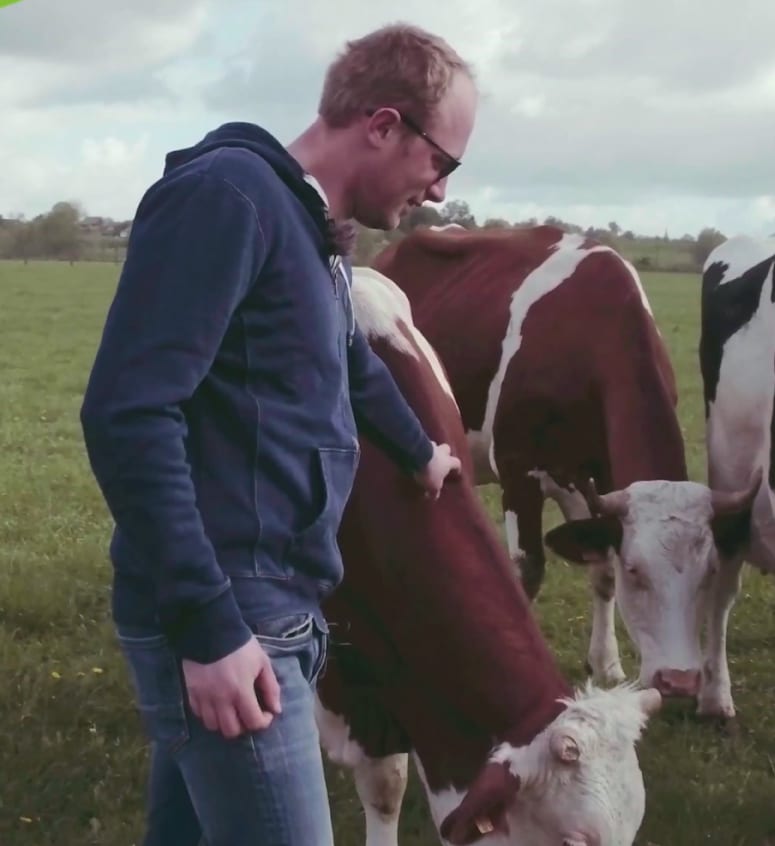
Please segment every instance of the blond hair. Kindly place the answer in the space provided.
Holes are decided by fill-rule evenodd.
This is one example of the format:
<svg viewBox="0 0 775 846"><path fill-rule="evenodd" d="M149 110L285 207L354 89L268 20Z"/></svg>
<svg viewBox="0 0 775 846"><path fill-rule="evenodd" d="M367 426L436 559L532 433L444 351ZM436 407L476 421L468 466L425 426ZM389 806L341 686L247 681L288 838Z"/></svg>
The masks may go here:
<svg viewBox="0 0 775 846"><path fill-rule="evenodd" d="M473 70L443 39L415 26L400 23L385 26L358 39L346 42L344 49L328 68L318 108L319 114L330 127L339 128L346 126L369 110L389 106L422 123L430 117L448 89L456 73L463 73L473 80Z"/></svg>

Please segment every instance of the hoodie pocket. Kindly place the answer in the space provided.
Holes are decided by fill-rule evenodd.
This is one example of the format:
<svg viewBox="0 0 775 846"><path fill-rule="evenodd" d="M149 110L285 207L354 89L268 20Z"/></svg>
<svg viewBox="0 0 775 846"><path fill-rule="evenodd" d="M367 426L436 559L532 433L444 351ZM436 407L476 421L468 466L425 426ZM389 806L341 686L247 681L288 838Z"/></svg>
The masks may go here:
<svg viewBox="0 0 775 846"><path fill-rule="evenodd" d="M351 493L359 460L359 449L319 448L317 452L317 466L320 476L317 482L322 488L322 509L306 527L292 537L286 549L284 564L300 575L312 579L323 587L331 587L339 583L342 576L342 562L337 540L337 536L344 510Z"/></svg>

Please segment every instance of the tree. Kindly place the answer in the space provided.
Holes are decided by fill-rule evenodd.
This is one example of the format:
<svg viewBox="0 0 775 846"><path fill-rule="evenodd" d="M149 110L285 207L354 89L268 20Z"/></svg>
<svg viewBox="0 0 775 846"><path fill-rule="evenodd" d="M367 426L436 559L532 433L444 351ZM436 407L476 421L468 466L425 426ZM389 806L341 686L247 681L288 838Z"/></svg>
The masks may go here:
<svg viewBox="0 0 775 846"><path fill-rule="evenodd" d="M12 258L23 259L26 264L30 258L41 254L41 249L39 220L38 219L28 222L20 222L12 231L11 243L9 249Z"/></svg>
<svg viewBox="0 0 775 846"><path fill-rule="evenodd" d="M447 224L454 223L469 229L476 228L476 223L475 218L471 211L467 202L460 200L451 200L446 203L441 212L441 224Z"/></svg>
<svg viewBox="0 0 775 846"><path fill-rule="evenodd" d="M80 211L74 204L66 202L58 202L52 208L50 212L42 217L39 223L40 245L44 255L51 258L66 258L72 260L77 257L80 251L80 235L78 225L81 215Z"/></svg>
<svg viewBox="0 0 775 846"><path fill-rule="evenodd" d="M424 226L443 225L443 221L442 216L437 209L431 206L423 205L412 209L407 215L402 218L399 228L402 232L406 233L419 226Z"/></svg>
<svg viewBox="0 0 775 846"><path fill-rule="evenodd" d="M615 221L611 221L608 225L609 230L614 237L618 236L621 231L620 227Z"/></svg>
<svg viewBox="0 0 775 846"><path fill-rule="evenodd" d="M502 218L488 218L485 222L483 226L484 229L507 229L511 228L511 224L506 220Z"/></svg>
<svg viewBox="0 0 775 846"><path fill-rule="evenodd" d="M719 231L711 227L706 227L698 234L697 239L693 246L692 252L697 263L701 268L714 248L726 241L726 237Z"/></svg>

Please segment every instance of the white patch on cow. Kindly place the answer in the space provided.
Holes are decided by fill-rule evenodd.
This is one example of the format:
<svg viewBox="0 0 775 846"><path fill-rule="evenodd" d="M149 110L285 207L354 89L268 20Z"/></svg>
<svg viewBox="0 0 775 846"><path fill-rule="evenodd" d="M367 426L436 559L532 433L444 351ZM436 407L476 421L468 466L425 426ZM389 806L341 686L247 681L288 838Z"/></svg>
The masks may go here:
<svg viewBox="0 0 775 846"><path fill-rule="evenodd" d="M421 760L414 752L412 756L418 777L424 789L428 802L431 817L438 831L444 819L460 804L464 797L464 793L451 788L445 789L435 792L430 790L425 772ZM487 843L493 846L509 846L510 842L509 838L504 838L492 834L488 839Z"/></svg>
<svg viewBox="0 0 775 846"><path fill-rule="evenodd" d="M442 389L456 402L444 369L437 354L425 337L414 324L410 303L406 295L396 283L373 268L358 266L353 268L352 295L357 324L367 338L379 338L385 340L398 350L419 360L416 350L399 328L399 321L404 323L413 340L430 366Z"/></svg>
<svg viewBox="0 0 775 846"><path fill-rule="evenodd" d="M379 759L369 758L359 743L351 738L350 728L343 717L325 709L316 693L314 704L314 711L321 745L332 763L352 769L357 793L363 806L366 819L366 846L398 846L398 825L402 801L406 788L408 772L408 754L398 754Z"/></svg>
<svg viewBox="0 0 775 846"><path fill-rule="evenodd" d="M524 552L519 545L519 534L517 514L513 511L507 509L504 514L504 519L508 550L511 558L515 563L519 563L524 556Z"/></svg>
<svg viewBox="0 0 775 846"><path fill-rule="evenodd" d="M643 305L647 312L653 317L653 312L640 278L636 268L629 260L621 256L619 256L632 276L639 291ZM617 252L616 255L620 255Z"/></svg>
<svg viewBox="0 0 775 846"><path fill-rule="evenodd" d="M366 846L398 846L398 828L401 806L407 783L408 773L408 754L397 754L378 759L366 758L356 766L354 774L356 789L364 810L366 826Z"/></svg>
<svg viewBox="0 0 775 846"><path fill-rule="evenodd" d="M588 250L583 249L584 238L574 233L565 233L561 239L552 249L547 259L530 273L511 297L509 323L502 343L501 358L494 378L489 388L483 427L483 433L491 433L505 374L509 365L521 346L523 324L531 308L545 296L571 277L583 259L589 254L606 248L601 247Z"/></svg>
<svg viewBox="0 0 775 846"><path fill-rule="evenodd" d="M314 713L320 738L320 743L332 762L347 767L354 768L367 758L362 747L355 741L351 739L350 727L341 716L325 709L316 693L314 703Z"/></svg>
<svg viewBox="0 0 775 846"><path fill-rule="evenodd" d="M740 277L745 271L770 257L775 256L775 238L763 239L755 239L748 236L735 236L722 243L710 253L703 267L703 274L713 263L722 262L728 265L722 277L721 285Z"/></svg>
<svg viewBox="0 0 775 846"><path fill-rule="evenodd" d="M465 227L459 224L453 223L450 223L442 225L432 225L428 228L433 231L441 231L458 230L467 231Z"/></svg>
<svg viewBox="0 0 775 846"><path fill-rule="evenodd" d="M566 709L528 745L518 748L502 743L491 754L490 759L506 765L522 782L508 813L509 835L494 833L485 841L493 846L557 846L567 841L588 844L631 846L642 822L645 806L645 791L635 747L648 720L648 713L656 698L653 691L639 691L626 684L610 690L600 690L589 684L566 701ZM447 815L459 806L465 794L452 788L430 793L421 763L415 758L418 774L428 796L431 815L438 829ZM579 754L577 762L561 762L552 750L554 739L572 741Z"/></svg>
<svg viewBox="0 0 775 846"><path fill-rule="evenodd" d="M483 425L480 436L488 441L489 461L496 473L492 435L493 424L507 368L521 347L523 326L531 308L548 294L572 277L574 273L585 258L594 253L607 252L622 260L621 256L606 245L584 246L585 238L577 233L564 233L559 242L553 246L547 259L530 273L511 297L509 322L502 344L499 366L489 387ZM632 266L627 269L632 273L647 309L651 313L644 290Z"/></svg>

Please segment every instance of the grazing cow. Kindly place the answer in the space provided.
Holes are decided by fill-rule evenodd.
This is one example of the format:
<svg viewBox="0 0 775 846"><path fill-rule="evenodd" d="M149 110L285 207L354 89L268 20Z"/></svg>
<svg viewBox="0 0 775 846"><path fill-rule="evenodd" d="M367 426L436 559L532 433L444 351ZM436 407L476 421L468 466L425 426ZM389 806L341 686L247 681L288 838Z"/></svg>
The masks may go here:
<svg viewBox="0 0 775 846"><path fill-rule="evenodd" d="M547 534L546 543L566 559L591 566L593 617L588 663L596 680L617 681L623 678L614 626L614 600L618 601L623 621L640 654L640 684L657 687L663 695L695 697L700 691L702 658L697 624L716 558L711 523L715 515L744 508L748 491L736 496L714 496L706 486L688 481L683 442L676 411L677 391L669 358L635 269L610 248L548 225L525 229L489 232L416 230L375 257L374 267L396 282L409 298L416 324L440 356L447 371L475 457L478 482L500 482L508 546L530 595L535 596L543 577L542 513L545 495L557 500L567 521ZM699 702L713 712L713 702Z"/></svg>
<svg viewBox="0 0 775 846"><path fill-rule="evenodd" d="M729 614L739 589L741 567L745 560L766 574L775 572L775 458L772 447L775 424L775 238L757 241L743 236L728 240L710 254L703 268L701 338L699 352L704 391L709 483L717 490L728 491L745 486L750 478L767 478L752 503L752 508L719 524L716 531L721 563L713 584L708 619L708 650L704 671L708 692L729 717L735 714L726 655L726 631Z"/></svg>
<svg viewBox="0 0 775 846"><path fill-rule="evenodd" d="M413 325L409 304L397 286L367 268L358 272L353 289L356 319L433 438L450 443L463 462L462 479L447 482L438 502L429 502L373 444L363 441L359 470L338 537L345 565L344 581L325 607L334 635L328 666L319 685L318 718L321 742L331 759L354 768L356 787L366 812L367 846L396 846L399 812L406 784L408 755L411 751L427 795L433 819L446 843L470 843L492 829L492 846L630 846L644 814L644 788L634 746L649 716L662 702L656 690L617 689L605 692L589 687L573 696L543 639L518 578L477 493L462 424L446 376L433 350Z"/></svg>

